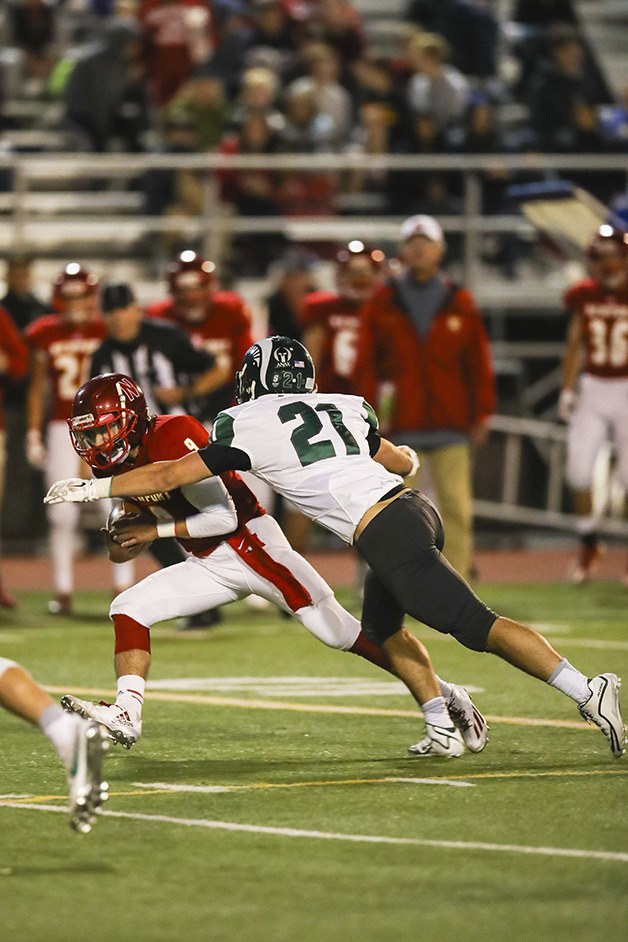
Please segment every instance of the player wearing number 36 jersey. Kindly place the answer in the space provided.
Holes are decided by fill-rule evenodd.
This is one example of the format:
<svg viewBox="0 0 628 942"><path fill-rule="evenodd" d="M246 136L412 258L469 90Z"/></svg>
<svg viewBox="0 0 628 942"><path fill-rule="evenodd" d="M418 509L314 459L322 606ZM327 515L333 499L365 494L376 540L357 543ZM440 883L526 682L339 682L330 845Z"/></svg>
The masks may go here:
<svg viewBox="0 0 628 942"><path fill-rule="evenodd" d="M572 492L581 543L576 564L570 574L572 582L581 583L588 579L599 554L591 492L595 462L605 441L613 441L617 457L617 474L624 488L628 489L628 235L605 224L592 239L587 253L591 276L571 287L565 297L565 307L571 315L567 345L563 361L563 385L559 405L560 416L568 425L567 456L567 480ZM628 587L628 568L624 578Z"/></svg>
<svg viewBox="0 0 628 942"><path fill-rule="evenodd" d="M47 494L47 501L92 499L110 496L138 496L188 485L229 470L248 469L268 482L304 512L355 545L369 567L365 584L361 629L383 648L397 674L415 688L426 718L426 738L412 750L420 754L460 755L462 745L426 651L422 659L408 656L408 633L403 626L404 613L453 638L472 650L493 653L523 671L559 689L577 703L583 716L601 728L615 756L623 755L625 731L619 708L617 675L606 673L589 679L558 654L540 633L492 612L442 556L443 530L437 511L420 492L406 488L400 475L411 475L415 463L408 451L380 438L372 411L359 397L316 395L313 363L306 348L287 337L271 337L254 344L246 354L235 388L239 405L221 413L215 424L212 444L176 461L154 464L102 482L60 482Z"/></svg>

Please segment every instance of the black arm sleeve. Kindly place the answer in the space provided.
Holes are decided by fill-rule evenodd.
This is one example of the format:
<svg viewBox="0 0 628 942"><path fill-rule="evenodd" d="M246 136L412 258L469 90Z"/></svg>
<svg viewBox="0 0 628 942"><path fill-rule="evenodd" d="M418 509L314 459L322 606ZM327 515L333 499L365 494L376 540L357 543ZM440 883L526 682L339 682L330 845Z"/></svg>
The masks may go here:
<svg viewBox="0 0 628 942"><path fill-rule="evenodd" d="M367 440L369 447L370 456L373 458L379 449L381 441L381 437L379 431L371 427L367 435Z"/></svg>
<svg viewBox="0 0 628 942"><path fill-rule="evenodd" d="M210 443L205 447L200 449L198 453L210 471L215 475L219 475L224 472L232 470L239 471L243 471L250 470L251 464L249 456L237 447L227 446L214 443Z"/></svg>

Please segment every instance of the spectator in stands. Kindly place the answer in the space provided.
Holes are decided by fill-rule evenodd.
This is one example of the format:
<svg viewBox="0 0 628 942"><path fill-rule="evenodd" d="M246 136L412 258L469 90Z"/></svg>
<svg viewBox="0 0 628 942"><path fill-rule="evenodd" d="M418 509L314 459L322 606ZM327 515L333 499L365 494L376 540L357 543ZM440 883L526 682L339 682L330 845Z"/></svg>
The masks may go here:
<svg viewBox="0 0 628 942"><path fill-rule="evenodd" d="M152 100L158 107L163 107L191 75L195 67L207 59L213 46L211 9L208 0L141 0L138 15L143 37L145 62Z"/></svg>
<svg viewBox="0 0 628 942"><path fill-rule="evenodd" d="M442 230L435 218L419 214L406 220L401 227L401 258L405 267L378 289L364 305L356 369L356 385L381 415L388 413L384 433L393 441L406 441L419 452L422 463L427 464L447 531L444 553L449 561L467 579L471 572L472 521L471 446L483 444L488 433L488 419L494 408L495 394L489 347L481 317L471 293L456 286L440 267L446 249ZM391 393L391 403L380 411L378 390L387 386Z"/></svg>
<svg viewBox="0 0 628 942"><path fill-rule="evenodd" d="M246 117L256 114L261 115L266 119L270 127L277 131L285 122L277 107L277 100L280 89L280 84L277 74L269 68L259 66L246 69L241 76L239 94L232 108L230 116L230 124L236 128L240 127Z"/></svg>
<svg viewBox="0 0 628 942"><path fill-rule="evenodd" d="M352 103L350 94L340 82L341 64L338 54L334 48L324 43L312 42L303 47L301 55L313 86L320 114L327 116L331 123L330 137L333 149L340 149L348 142L352 126Z"/></svg>
<svg viewBox="0 0 628 942"><path fill-rule="evenodd" d="M417 72L410 78L407 88L407 101L409 109L414 113L434 115L440 131L444 131L462 118L468 104L470 93L469 83L459 70L447 64L450 54L449 46L443 38L435 34L424 34L417 37L412 44L416 54Z"/></svg>
<svg viewBox="0 0 628 942"><path fill-rule="evenodd" d="M218 78L201 74L190 78L178 91L165 108L165 120L188 128L192 136L189 142L191 151L200 152L212 150L219 142L225 130L227 109L223 84Z"/></svg>
<svg viewBox="0 0 628 942"><path fill-rule="evenodd" d="M296 54L302 38L303 27L290 14L288 6L281 0L250 0L251 14L251 26L248 36L248 46L250 50L269 49L273 50L279 55L276 61L278 73L285 75L293 68L296 58Z"/></svg>
<svg viewBox="0 0 628 942"><path fill-rule="evenodd" d="M451 57L452 64L465 75L483 79L489 79L496 75L499 32L497 18L491 7L489 0L411 0L406 17L411 22L430 32L439 34L447 41L452 50Z"/></svg>
<svg viewBox="0 0 628 942"><path fill-rule="evenodd" d="M232 205L240 216L280 216L283 211L281 178L278 172L261 168L252 170L220 170L216 172L222 200ZM279 151L279 137L266 114L254 112L243 114L239 129L223 139L217 151L226 154L273 154ZM282 251L285 241L281 233L266 233L238 234L233 241L236 268L241 272L251 276L264 277L269 265Z"/></svg>
<svg viewBox="0 0 628 942"><path fill-rule="evenodd" d="M10 381L18 381L26 377L28 369L28 349L19 332L5 309L0 306L0 511L2 506L4 491L6 453L6 437L4 417L4 398L5 382ZM2 578L0 573L0 609L7 608L13 608L16 604L16 600L3 587Z"/></svg>
<svg viewBox="0 0 628 942"><path fill-rule="evenodd" d="M24 59L24 70L26 77L34 79L45 79L49 75L54 59L54 44L56 37L56 21L58 9L57 0L7 0L7 12L10 40L22 51Z"/></svg>
<svg viewBox="0 0 628 942"><path fill-rule="evenodd" d="M562 29L554 32L550 45L550 58L539 62L529 81L528 99L531 121L541 149L550 152L578 152L583 149L590 150L591 135L595 135L597 122L595 108L605 102L605 93L586 68L584 46L575 31Z"/></svg>
<svg viewBox="0 0 628 942"><path fill-rule="evenodd" d="M311 38L321 41L331 46L336 50L340 61L347 68L362 55L366 47L366 43L361 16L355 5L348 0L318 0L317 4L312 4L312 15L308 25L308 33Z"/></svg>
<svg viewBox="0 0 628 942"><path fill-rule="evenodd" d="M142 136L149 126L148 107L143 80L143 70L139 56L141 49L139 29L134 19L117 17L107 21L102 29L102 38L86 47L76 62L65 87L64 96L67 123L77 138L76 145L79 149L100 152L109 151L118 141L122 150L136 152L143 150Z"/></svg>

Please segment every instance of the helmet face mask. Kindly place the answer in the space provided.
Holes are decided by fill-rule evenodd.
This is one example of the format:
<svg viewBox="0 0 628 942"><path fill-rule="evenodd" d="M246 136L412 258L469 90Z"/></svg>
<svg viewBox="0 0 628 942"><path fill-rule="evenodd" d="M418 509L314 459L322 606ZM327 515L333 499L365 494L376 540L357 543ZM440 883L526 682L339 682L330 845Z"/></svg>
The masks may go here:
<svg viewBox="0 0 628 942"><path fill-rule="evenodd" d="M300 342L284 336L273 336L253 344L245 354L241 370L236 375L236 399L239 404L254 400L264 395L281 394L306 394L316 391L314 364L308 351Z"/></svg>
<svg viewBox="0 0 628 942"><path fill-rule="evenodd" d="M73 447L79 456L94 469L108 469L125 461L133 450L139 446L148 428L150 416L143 393L138 385L131 379L123 374L103 374L90 380L79 389L74 399L71 418L67 420Z"/></svg>

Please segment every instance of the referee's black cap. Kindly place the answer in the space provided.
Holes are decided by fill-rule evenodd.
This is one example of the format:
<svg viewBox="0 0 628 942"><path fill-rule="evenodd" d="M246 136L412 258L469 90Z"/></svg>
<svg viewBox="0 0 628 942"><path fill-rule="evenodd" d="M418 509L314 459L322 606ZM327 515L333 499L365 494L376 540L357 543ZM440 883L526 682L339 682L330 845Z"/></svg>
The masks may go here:
<svg viewBox="0 0 628 942"><path fill-rule="evenodd" d="M121 282L108 282L104 284L101 290L101 311L104 313L109 313L117 309L128 307L136 303L136 298L132 289L128 283L119 281Z"/></svg>

